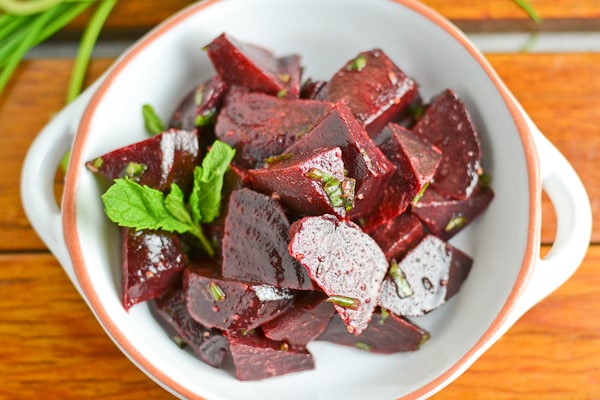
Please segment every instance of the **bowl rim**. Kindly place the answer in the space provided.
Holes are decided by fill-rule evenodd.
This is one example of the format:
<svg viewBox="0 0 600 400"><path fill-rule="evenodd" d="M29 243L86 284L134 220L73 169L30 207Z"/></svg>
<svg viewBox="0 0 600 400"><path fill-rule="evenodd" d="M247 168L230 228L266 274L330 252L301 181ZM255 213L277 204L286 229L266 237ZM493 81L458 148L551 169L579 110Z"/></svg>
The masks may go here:
<svg viewBox="0 0 600 400"><path fill-rule="evenodd" d="M191 5L164 21L142 38L127 51L112 65L84 110L73 144L70 167L66 174L62 205L62 222L65 242L70 255L77 280L87 298L90 307L102 326L128 357L164 387L186 398L201 398L198 394L185 387L148 360L121 332L103 306L98 294L93 290L93 286L84 264L84 259L80 239L77 234L77 186L83 169L75 166L83 165L83 144L90 131L90 124L97 107L102 101L108 89L122 70L143 50L182 21L223 0L206 0ZM528 223L527 242L520 269L512 289L498 314L475 344L464 353L456 363L417 389L407 394L402 398L412 399L435 393L471 364L500 331L511 315L526 287L537 258L537 245L539 241L541 218L539 194L541 190L539 159L531 130L523 111L485 57L454 24L427 6L420 3L416 0L388 0L418 13L441 28L462 46L479 65L497 89L515 124L522 143L526 161L529 186Z"/></svg>

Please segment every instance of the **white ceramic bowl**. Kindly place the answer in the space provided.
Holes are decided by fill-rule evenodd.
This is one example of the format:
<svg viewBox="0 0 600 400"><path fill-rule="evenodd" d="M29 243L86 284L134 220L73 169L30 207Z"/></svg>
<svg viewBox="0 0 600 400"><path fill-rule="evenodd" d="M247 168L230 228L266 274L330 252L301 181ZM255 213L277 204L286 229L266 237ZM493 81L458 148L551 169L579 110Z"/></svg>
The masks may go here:
<svg viewBox="0 0 600 400"><path fill-rule="evenodd" d="M108 334L133 362L166 389L179 397L217 399L381 399L426 397L442 389L466 369L528 309L563 283L578 267L587 249L591 228L591 214L588 198L573 169L532 123L481 54L454 26L431 10L412 0L209 0L193 5L160 25L127 51L97 83L49 124L32 145L23 168L24 207L35 229L55 254ZM415 353L384 356L321 342L309 346L316 360L316 370L255 382L237 382L229 373L206 366L189 353L176 348L144 304L133 307L127 314L120 303L119 251L117 230L104 216L100 197L102 190L94 176L84 168L84 162L117 147L145 138L140 111L142 103L152 103L164 119L170 116L185 91L214 72L202 47L222 32L272 49L278 54L301 53L306 76L325 79L360 51L380 47L419 84L426 99L450 87L464 100L482 136L484 168L493 177L494 201L482 217L452 241L476 260L471 273L458 296L438 310L415 321L433 334L429 342ZM555 244L544 259L539 258L540 201L542 189L550 196L557 214L558 230ZM53 169L75 137L61 211L52 200Z"/></svg>

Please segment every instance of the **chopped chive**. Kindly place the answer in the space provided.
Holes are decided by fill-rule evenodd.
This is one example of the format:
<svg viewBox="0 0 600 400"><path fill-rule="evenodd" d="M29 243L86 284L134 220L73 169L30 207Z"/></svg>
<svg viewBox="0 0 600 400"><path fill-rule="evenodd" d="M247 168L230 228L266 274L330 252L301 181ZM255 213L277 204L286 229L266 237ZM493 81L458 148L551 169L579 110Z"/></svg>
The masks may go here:
<svg viewBox="0 0 600 400"><path fill-rule="evenodd" d="M348 65L347 69L350 71L360 71L364 69L367 63L366 57L362 54L358 56Z"/></svg>
<svg viewBox="0 0 600 400"><path fill-rule="evenodd" d="M319 180L329 199L332 206L335 207L343 207L347 210L353 209L354 203L355 180L352 178L346 178L340 179L322 170L313 167L306 172L306 176L312 179Z"/></svg>
<svg viewBox="0 0 600 400"><path fill-rule="evenodd" d="M201 127L209 125L213 123L215 119L217 110L215 108L211 108L211 109L205 111L201 114L197 115L195 119L195 126L197 127Z"/></svg>
<svg viewBox="0 0 600 400"><path fill-rule="evenodd" d="M278 163L285 160L291 159L294 155L291 153L285 153L287 154L283 154L269 157L264 160L265 163L270 165Z"/></svg>
<svg viewBox="0 0 600 400"><path fill-rule="evenodd" d="M462 215L458 214L459 215L454 215L448 222L445 228L445 231L448 232L458 229L462 227L467 224L468 220L467 218Z"/></svg>
<svg viewBox="0 0 600 400"><path fill-rule="evenodd" d="M386 308L381 308L381 316L378 322L381 325L383 325L386 319L389 317L390 313L388 309Z"/></svg>
<svg viewBox="0 0 600 400"><path fill-rule="evenodd" d="M284 98L287 94L287 89L283 89L281 90L277 93L277 97L280 98Z"/></svg>
<svg viewBox="0 0 600 400"><path fill-rule="evenodd" d="M338 295L332 295L328 297L326 301L332 303L341 307L347 308L355 310L356 308L357 310L360 305L360 301L357 299L349 297Z"/></svg>
<svg viewBox="0 0 600 400"><path fill-rule="evenodd" d="M142 114L144 121L144 125L146 130L148 134L152 135L156 135L162 133L165 129L164 124L154 109L151 104L144 104L142 107Z"/></svg>
<svg viewBox="0 0 600 400"><path fill-rule="evenodd" d="M355 343L355 347L359 349L367 351L371 351L372 347L372 346L367 344L363 342L358 341L356 342Z"/></svg>
<svg viewBox="0 0 600 400"><path fill-rule="evenodd" d="M221 288L215 283L211 282L209 286L210 288L211 293L214 299L219 302L224 300L225 298L225 294Z"/></svg>
<svg viewBox="0 0 600 400"><path fill-rule="evenodd" d="M396 260L392 260L390 265L389 274L393 281L396 288L397 293L400 298L404 298L412 296L414 292L409 283L404 272L400 268Z"/></svg>
<svg viewBox="0 0 600 400"><path fill-rule="evenodd" d="M181 349L185 348L187 344L184 340L184 339L179 336L180 335L176 335L172 337L172 338L176 345Z"/></svg>
<svg viewBox="0 0 600 400"><path fill-rule="evenodd" d="M412 205L416 205L422 198L426 189L429 187L430 183L431 182L426 182L421 189L415 196L411 202Z"/></svg>
<svg viewBox="0 0 600 400"><path fill-rule="evenodd" d="M129 178L136 179L140 177L145 170L146 170L147 166L144 164L133 162L129 162L126 167L124 171L124 175ZM95 162L97 159L93 161Z"/></svg>

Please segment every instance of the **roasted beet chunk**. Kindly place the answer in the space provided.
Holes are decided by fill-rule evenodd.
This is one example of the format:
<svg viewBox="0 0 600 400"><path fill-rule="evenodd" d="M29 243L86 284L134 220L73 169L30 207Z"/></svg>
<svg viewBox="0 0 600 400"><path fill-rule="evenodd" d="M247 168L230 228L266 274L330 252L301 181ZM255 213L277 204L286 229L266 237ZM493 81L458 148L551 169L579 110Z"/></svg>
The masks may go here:
<svg viewBox="0 0 600 400"><path fill-rule="evenodd" d="M167 295L155 300L155 306L158 313L175 331L184 344L189 346L200 359L209 365L216 367L220 367L228 353L228 341L220 330L206 328L192 318L187 310L185 300L185 295L182 289L179 288L172 291Z"/></svg>
<svg viewBox="0 0 600 400"><path fill-rule="evenodd" d="M299 94L301 68L300 67L300 56L294 55L278 58L270 51L261 47L246 43L242 43L228 35L222 34L213 40L207 47L207 53L213 65L224 81L230 85L242 86L254 91L285 97L297 98Z"/></svg>
<svg viewBox="0 0 600 400"><path fill-rule="evenodd" d="M165 295L180 281L182 271L186 265L186 259L178 237L174 234L166 232L142 230L138 231L131 229L123 228L121 232L122 236L122 280L123 304L126 310L138 303Z"/></svg>
<svg viewBox="0 0 600 400"><path fill-rule="evenodd" d="M272 319L290 306L293 300L293 295L290 290L277 288L264 284L255 284L222 278L213 269L199 268L187 268L183 275L183 286L185 291L187 308L192 318L207 327L213 327L225 330L245 330L252 329L267 321Z"/></svg>
<svg viewBox="0 0 600 400"><path fill-rule="evenodd" d="M425 314L441 305L457 292L470 271L472 263L471 258L453 246L432 235L428 235L397 264L392 263L390 270L382 285L379 300L379 305L399 315L408 316L417 316Z"/></svg>
<svg viewBox="0 0 600 400"><path fill-rule="evenodd" d="M283 99L259 93L251 93L234 88L226 97L224 106L218 117L215 129L218 138L235 148L237 152L235 162L244 168L251 168L257 165L263 165L266 158L279 155L294 142L312 129L316 122L323 118L331 107L331 103L311 100L303 100Z"/></svg>
<svg viewBox="0 0 600 400"><path fill-rule="evenodd" d="M385 53L379 49L360 53L357 57L349 61L335 74L324 88L319 91L316 98L333 102L344 102L370 134L373 135L380 131L385 125L401 115L418 95L418 87L415 81L411 79L391 61Z"/></svg>
<svg viewBox="0 0 600 400"><path fill-rule="evenodd" d="M459 199L465 199L472 193L478 181L478 175L480 167L481 149L478 134L464 105L454 92L448 89L436 97L413 128L413 132L423 136L426 140L438 147L442 152L442 159L435 175L432 186L443 195Z"/></svg>
<svg viewBox="0 0 600 400"><path fill-rule="evenodd" d="M432 188L425 191L422 198L412 207L412 212L419 217L432 233L444 240L448 240L462 230L488 207L494 197L494 193L490 188L482 187L478 185L474 191L467 199L461 200L443 197Z"/></svg>
<svg viewBox="0 0 600 400"><path fill-rule="evenodd" d="M265 323L261 326L265 336L272 340L280 341L284 341L289 344L299 346L305 346L323 332L335 311L331 303L326 302L327 297L320 291L300 292L296 297L293 306L278 317ZM347 336L348 332L344 323L344 331Z"/></svg>
<svg viewBox="0 0 600 400"><path fill-rule="evenodd" d="M291 236L289 251L308 271L311 277L325 293L345 322L349 332L359 334L367 327L377 302L377 298L381 283L388 268L388 264L384 254L373 239L352 222L338 220L333 214L316 217L306 217L295 222L290 230Z"/></svg>
<svg viewBox="0 0 600 400"><path fill-rule="evenodd" d="M230 196L222 246L223 259L222 272L224 277L271 285L278 287L304 290L313 289L313 284L305 270L295 259L290 256L287 249L290 224L282 208L276 200L266 195L245 188L234 191Z"/></svg>
<svg viewBox="0 0 600 400"><path fill-rule="evenodd" d="M236 378L243 381L258 380L306 370L314 369L314 362L312 356L305 348L289 345L285 342L272 341L266 338L258 330L244 334L232 332L228 333L231 353L235 370L235 374Z"/></svg>
<svg viewBox="0 0 600 400"><path fill-rule="evenodd" d="M197 133L193 131L187 131L171 129L156 136L128 146L115 150L86 163L88 169L107 177L111 180L125 177L136 180L140 184L149 186L155 189L163 191L168 190L172 183L177 183L185 192L191 188L194 167L198 164L200 157Z"/></svg>
<svg viewBox="0 0 600 400"><path fill-rule="evenodd" d="M374 231L370 234L380 246L389 262L393 259L400 260L413 247L420 242L426 234L425 230L421 221L414 215L409 212L406 212L392 219L381 225Z"/></svg>
<svg viewBox="0 0 600 400"><path fill-rule="evenodd" d="M427 186L434 175L441 159L441 152L437 148L426 142L418 136L398 125L391 123L386 126L377 137L375 141L386 157L395 165L396 169L388 184L384 189L380 203L375 212L363 220L361 225L364 231L370 232L379 225L394 218L404 212L417 195Z"/></svg>
<svg viewBox="0 0 600 400"><path fill-rule="evenodd" d="M388 312L383 313L375 312L372 321L366 329L358 337L348 334L345 328L345 324L337 314L333 316L326 329L317 340L328 341L347 346L354 347L374 353L385 354L390 354L400 352L415 351L419 349L424 342L428 340L430 336L428 332L405 319Z"/></svg>
<svg viewBox="0 0 600 400"><path fill-rule="evenodd" d="M252 187L259 192L275 195L286 207L300 215L310 215L333 214L344 217L346 213L346 207L354 203L354 179L345 177L341 149L337 147L320 148L299 154L285 154L271 159L265 168L247 170Z"/></svg>
<svg viewBox="0 0 600 400"><path fill-rule="evenodd" d="M371 213L378 203L381 196L381 192L389 180L395 169L394 165L383 155L354 117L348 107L340 103L334 105L326 116L309 132L283 152L294 154L311 150L316 148L330 146L339 146L342 150L342 157L345 166L348 171L348 176L356 180L355 198L354 207L348 211L348 216L352 219L361 218Z"/></svg>

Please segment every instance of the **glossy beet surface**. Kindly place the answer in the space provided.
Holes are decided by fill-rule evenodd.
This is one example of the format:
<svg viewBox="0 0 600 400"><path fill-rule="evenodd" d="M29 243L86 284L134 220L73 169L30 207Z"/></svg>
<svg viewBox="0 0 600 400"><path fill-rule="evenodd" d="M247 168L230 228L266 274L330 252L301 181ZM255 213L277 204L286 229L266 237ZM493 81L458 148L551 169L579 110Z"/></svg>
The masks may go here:
<svg viewBox="0 0 600 400"><path fill-rule="evenodd" d="M406 212L392 219L381 225L370 234L380 246L389 262L393 259L399 260L403 258L409 250L417 244L426 234L423 224L416 216L409 212Z"/></svg>

